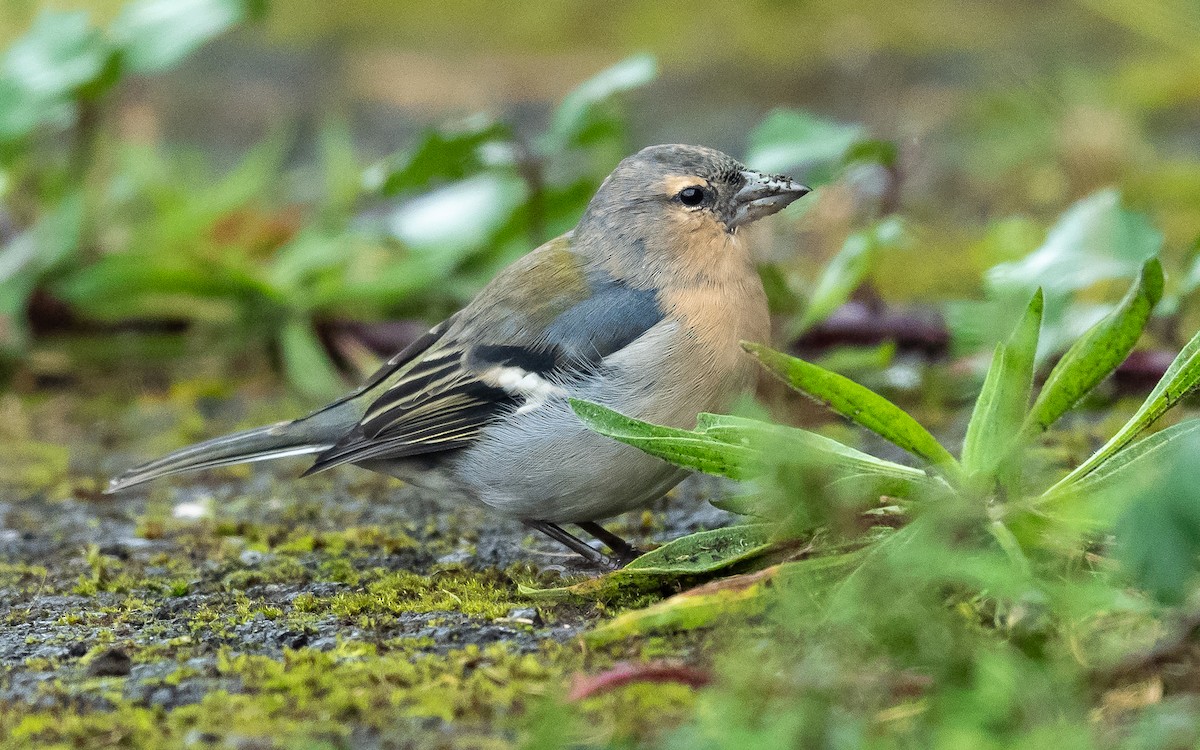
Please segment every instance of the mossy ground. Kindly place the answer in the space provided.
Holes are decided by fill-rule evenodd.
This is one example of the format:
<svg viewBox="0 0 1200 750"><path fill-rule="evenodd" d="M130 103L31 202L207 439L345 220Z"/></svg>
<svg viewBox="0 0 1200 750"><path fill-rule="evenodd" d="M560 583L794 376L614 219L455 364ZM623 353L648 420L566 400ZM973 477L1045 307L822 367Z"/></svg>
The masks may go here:
<svg viewBox="0 0 1200 750"><path fill-rule="evenodd" d="M588 650L577 637L614 611L575 603L532 602L519 595L517 582L553 587L596 573L551 543L533 538L517 523L354 469L293 481L300 464L240 469L172 479L115 497L98 493L103 477L125 463L206 433L290 408L289 404L217 399L203 418L193 411L206 397L181 393L98 409L95 402L62 395L0 398L7 423L0 473L0 731L4 747L406 747L411 746L500 747L570 731L585 741L650 740L690 708L693 692L682 685L631 686L581 703L568 712L557 710L576 674L599 671L618 661L670 657L701 665L711 650L697 646L703 635L625 643L607 650ZM706 487L695 482L651 512L619 518L614 529L645 545L729 520L702 500Z"/></svg>

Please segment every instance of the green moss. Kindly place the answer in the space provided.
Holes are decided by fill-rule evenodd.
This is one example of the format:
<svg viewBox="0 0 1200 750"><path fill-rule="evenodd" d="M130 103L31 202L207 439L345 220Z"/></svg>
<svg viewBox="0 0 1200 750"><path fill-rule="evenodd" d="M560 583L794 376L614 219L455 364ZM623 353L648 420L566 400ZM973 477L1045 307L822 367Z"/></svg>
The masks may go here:
<svg viewBox="0 0 1200 750"><path fill-rule="evenodd" d="M282 659L221 653L217 666L220 675L237 679L242 687L237 694L214 690L199 703L165 711L138 705L114 695L112 712L83 712L69 708L53 711L0 714L0 728L16 746L39 744L93 745L98 736L118 746L153 746L179 743L186 737L209 736L215 740L267 738L284 746L321 739L343 747L349 742L349 722L383 733L428 727L427 721L454 722L457 732L472 732L492 725L516 727L527 706L540 700L548 684L564 679L562 668L553 666L554 650L538 655L517 653L503 646L469 647L441 656L413 656L403 651L378 653L371 644L347 643L328 653L311 650L288 651ZM181 670L167 679L176 682L192 676Z"/></svg>
<svg viewBox="0 0 1200 750"><path fill-rule="evenodd" d="M402 612L456 611L467 615L488 618L502 617L510 610L521 605L522 601L510 579L495 571L474 572L458 567L440 569L427 577L404 571L388 572L367 584L363 591L337 593L323 602L325 610L340 617L353 618L363 615L391 615Z"/></svg>
<svg viewBox="0 0 1200 750"><path fill-rule="evenodd" d="M256 585L275 583L296 583L308 581L310 577L309 571L295 558L287 555L279 555L267 563L255 568L233 571L225 576L222 583L226 588L236 590L243 590Z"/></svg>

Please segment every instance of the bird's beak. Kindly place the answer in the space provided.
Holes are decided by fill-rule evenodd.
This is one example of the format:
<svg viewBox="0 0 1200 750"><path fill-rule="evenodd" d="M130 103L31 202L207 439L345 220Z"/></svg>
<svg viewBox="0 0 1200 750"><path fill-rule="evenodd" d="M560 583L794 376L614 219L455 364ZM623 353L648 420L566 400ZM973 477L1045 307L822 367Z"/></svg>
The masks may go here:
<svg viewBox="0 0 1200 750"><path fill-rule="evenodd" d="M768 175L751 170L744 170L741 174L745 181L744 185L734 196L734 213L729 225L731 229L775 213L811 191L809 188L781 175Z"/></svg>

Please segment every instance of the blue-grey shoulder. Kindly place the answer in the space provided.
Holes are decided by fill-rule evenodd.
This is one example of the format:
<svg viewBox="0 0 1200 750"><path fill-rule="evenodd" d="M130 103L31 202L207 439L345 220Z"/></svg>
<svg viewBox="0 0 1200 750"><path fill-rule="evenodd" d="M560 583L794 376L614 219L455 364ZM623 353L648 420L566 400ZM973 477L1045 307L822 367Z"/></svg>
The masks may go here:
<svg viewBox="0 0 1200 750"><path fill-rule="evenodd" d="M664 318L664 314L654 290L633 288L622 280L600 273L595 273L588 279L591 293L587 298L564 311L547 328L544 335L547 344L558 347L568 358L579 361L597 361L627 346Z"/></svg>

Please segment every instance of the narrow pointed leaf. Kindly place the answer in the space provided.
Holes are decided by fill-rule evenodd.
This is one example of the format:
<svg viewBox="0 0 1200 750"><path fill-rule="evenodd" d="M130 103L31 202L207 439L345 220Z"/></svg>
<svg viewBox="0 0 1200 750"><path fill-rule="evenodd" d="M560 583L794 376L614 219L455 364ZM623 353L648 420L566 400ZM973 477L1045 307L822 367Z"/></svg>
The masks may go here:
<svg viewBox="0 0 1200 750"><path fill-rule="evenodd" d="M727 415L701 414L697 420L697 432L713 439L732 444L743 444L758 448L768 444L776 451L806 454L829 466L839 475L845 474L853 476L870 475L916 482L934 483L927 473L919 469L875 457L820 434L803 429L771 424L751 419Z"/></svg>
<svg viewBox="0 0 1200 750"><path fill-rule="evenodd" d="M829 316L832 312L847 301L869 271L881 243L879 239L880 228L850 234L842 248L826 266L817 282L804 310L790 332L798 335ZM890 229L897 223L893 220L886 226Z"/></svg>
<svg viewBox="0 0 1200 750"><path fill-rule="evenodd" d="M953 476L958 476L959 466L954 457L923 427L915 419L891 402L854 381L797 358L791 357L758 344L743 342L743 347L760 361L763 366L793 388L825 404L838 413L923 459L946 470Z"/></svg>
<svg viewBox="0 0 1200 750"><path fill-rule="evenodd" d="M734 566L746 563L778 548L779 544L771 540L771 526L767 524L745 524L694 533L674 540L637 558L622 569L569 586L545 589L519 586L521 594L534 599L558 601L573 598L601 601L616 600L623 592L659 588L666 582L682 579L694 581L711 577Z"/></svg>
<svg viewBox="0 0 1200 750"><path fill-rule="evenodd" d="M682 467L729 478L744 479L759 474L761 463L759 453L748 446L725 443L691 431L654 425L628 417L598 404L573 399L570 404L580 420L591 429Z"/></svg>
<svg viewBox="0 0 1200 750"><path fill-rule="evenodd" d="M1154 389L1134 415L1110 440L1088 459L1060 481L1054 488L1064 487L1083 478L1109 461L1143 431L1200 385L1200 332L1187 343L1168 368Z"/></svg>
<svg viewBox="0 0 1200 750"><path fill-rule="evenodd" d="M657 633L686 631L708 626L724 618L752 616L764 612L773 602L777 593L784 596L799 596L801 592L817 592L825 590L864 558L862 549L782 563L759 571L724 578L673 596L648 607L624 613L585 635L585 641L594 646L610 643L633 636L644 636Z"/></svg>
<svg viewBox="0 0 1200 750"><path fill-rule="evenodd" d="M1066 497L1075 497L1081 495L1091 495L1109 486L1115 481L1151 475L1156 471L1163 454L1181 440L1190 439L1200 433L1200 419L1191 419L1176 424L1136 441L1101 464L1088 474L1068 483L1060 482L1045 492L1041 497L1042 501L1056 501Z"/></svg>
<svg viewBox="0 0 1200 750"><path fill-rule="evenodd" d="M1066 353L1051 372L1027 418L1023 430L1026 434L1047 429L1114 370L1128 355L1138 340L1154 306L1163 294L1163 275L1161 265L1156 257L1144 263L1138 278L1118 306L1084 334Z"/></svg>
<svg viewBox="0 0 1200 750"><path fill-rule="evenodd" d="M1029 404L1043 308L1043 296L1040 288L1034 295L1024 315L1007 342L998 345L968 426L962 453L964 469L971 474L986 472L997 465L1020 428Z"/></svg>
<svg viewBox="0 0 1200 750"><path fill-rule="evenodd" d="M600 405L572 399L572 409L589 428L680 466L734 479L747 479L759 475L772 456L803 454L827 465L836 476L874 476L915 484L933 484L937 482L921 470L876 458L815 433L734 416L706 414L698 415L696 431L658 426L628 417Z"/></svg>

